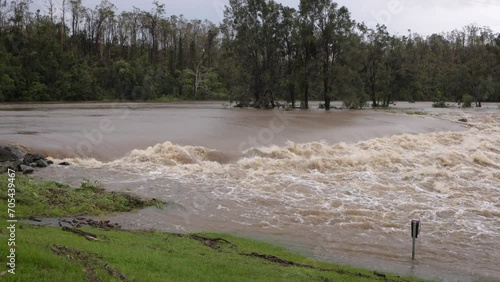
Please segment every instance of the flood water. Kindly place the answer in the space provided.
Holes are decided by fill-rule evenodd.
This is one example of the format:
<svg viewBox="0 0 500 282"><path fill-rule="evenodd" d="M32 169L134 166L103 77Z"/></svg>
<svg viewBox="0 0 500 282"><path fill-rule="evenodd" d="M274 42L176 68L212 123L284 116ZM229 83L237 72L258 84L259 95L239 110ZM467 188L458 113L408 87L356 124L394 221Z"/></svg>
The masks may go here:
<svg viewBox="0 0 500 282"><path fill-rule="evenodd" d="M68 167L53 167L36 172L37 176L77 185L84 178L101 182L109 190L131 192L146 197L154 197L170 203L162 210L152 208L131 214L115 216L113 220L128 228L155 229L178 232L207 231L226 232L279 244L314 258L384 271L446 281L496 281L500 275L500 110L495 103L481 109L434 109L427 103L402 103L389 110L331 111L275 111L224 108L221 103L173 104L46 104L0 105L0 142L20 144L45 153L57 160L67 159L75 165ZM423 226L417 244L417 261L411 261L411 238L409 228L411 219L421 219ZM469 122L458 122L465 117Z"/></svg>

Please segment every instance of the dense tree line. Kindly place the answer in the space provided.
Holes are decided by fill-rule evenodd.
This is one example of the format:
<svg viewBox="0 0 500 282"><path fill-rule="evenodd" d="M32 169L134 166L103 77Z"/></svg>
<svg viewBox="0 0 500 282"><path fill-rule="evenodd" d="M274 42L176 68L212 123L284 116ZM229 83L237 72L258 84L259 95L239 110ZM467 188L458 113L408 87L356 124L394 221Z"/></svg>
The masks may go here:
<svg viewBox="0 0 500 282"><path fill-rule="evenodd" d="M500 36L488 28L472 25L446 33L423 36L410 32L405 36L390 35L385 26L370 28L353 20L347 7L340 7L330 0L302 0L298 10L267 0L230 0L222 23L218 26L208 21L188 20L180 16L167 16L167 7L156 0L151 11L136 9L120 12L109 0L104 0L94 8L85 7L81 0L62 0L59 6L52 0L47 0L45 11L32 11L32 0L0 1L0 101L81 101L111 99L129 100L184 99L193 100L228 99L246 105L265 107L275 106L275 100L284 100L295 106L308 107L309 100L322 100L325 108L329 109L331 100L342 100L347 107L386 106L397 100L421 101L430 100L435 102L473 100L479 107L483 101L500 101Z"/></svg>
<svg viewBox="0 0 500 282"><path fill-rule="evenodd" d="M160 98L168 95L188 99L219 99L225 97L227 91L223 86L219 77L216 63L219 59L219 27L207 21L189 20L175 16L167 17L165 6L154 1L154 9L149 12L137 9L117 14L117 9L110 1L104 0L94 9L84 7L81 0L64 0L58 9L51 0L47 1L48 12L37 11L33 12L30 8L31 0L22 0L14 1L9 4L4 0L0 0L0 101L59 101L64 100L77 101L109 99L148 100Z"/></svg>

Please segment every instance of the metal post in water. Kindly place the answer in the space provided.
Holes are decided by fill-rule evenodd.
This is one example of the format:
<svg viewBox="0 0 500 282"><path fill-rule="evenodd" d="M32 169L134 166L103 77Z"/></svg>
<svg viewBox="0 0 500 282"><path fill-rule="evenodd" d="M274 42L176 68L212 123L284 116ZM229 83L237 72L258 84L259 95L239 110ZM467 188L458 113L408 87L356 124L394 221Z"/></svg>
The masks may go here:
<svg viewBox="0 0 500 282"><path fill-rule="evenodd" d="M415 260L415 248L416 238L413 238L412 251L412 260Z"/></svg>
<svg viewBox="0 0 500 282"><path fill-rule="evenodd" d="M416 238L417 240L420 230L420 220L412 220L411 225L411 233L413 241L412 246L412 260L415 260Z"/></svg>

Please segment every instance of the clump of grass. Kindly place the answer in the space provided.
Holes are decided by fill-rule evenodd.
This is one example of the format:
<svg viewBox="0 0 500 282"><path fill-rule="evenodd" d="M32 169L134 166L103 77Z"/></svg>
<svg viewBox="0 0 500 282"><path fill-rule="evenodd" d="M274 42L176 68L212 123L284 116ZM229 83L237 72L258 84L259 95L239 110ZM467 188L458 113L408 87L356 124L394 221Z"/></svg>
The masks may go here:
<svg viewBox="0 0 500 282"><path fill-rule="evenodd" d="M39 181L26 177L18 175L15 182L16 190L16 216L19 218L42 217L53 217L83 215L103 215L107 213L126 212L136 209L152 206L162 207L164 204L156 200L151 200L147 201L135 196L127 194L111 192L106 192L104 188L97 182L92 183L87 180L83 181L80 187L74 188L67 185L51 181ZM0 201L7 201L7 196L8 179L5 174L0 177Z"/></svg>

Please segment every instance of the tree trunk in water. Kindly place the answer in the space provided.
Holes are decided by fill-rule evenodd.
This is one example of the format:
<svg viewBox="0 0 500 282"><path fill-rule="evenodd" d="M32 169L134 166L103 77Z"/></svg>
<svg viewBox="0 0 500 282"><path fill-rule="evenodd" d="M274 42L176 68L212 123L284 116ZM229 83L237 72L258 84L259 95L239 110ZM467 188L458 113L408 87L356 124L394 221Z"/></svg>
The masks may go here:
<svg viewBox="0 0 500 282"><path fill-rule="evenodd" d="M375 93L373 87L371 91L372 93L371 92L372 103L373 101L372 106L374 108L378 106Z"/></svg>
<svg viewBox="0 0 500 282"><path fill-rule="evenodd" d="M326 62L323 67L323 84L324 90L323 88L324 93L325 105L325 110L328 111L330 110L330 104L331 98L329 97L328 90L328 76L327 78L328 70L328 65Z"/></svg>
<svg viewBox="0 0 500 282"><path fill-rule="evenodd" d="M197 98L198 82L198 70L195 75L194 86L194 99L196 102Z"/></svg>
<svg viewBox="0 0 500 282"><path fill-rule="evenodd" d="M371 97L373 104L372 102L372 107L374 107L374 108L378 106L376 96L375 83L374 74L373 76L370 80L370 92Z"/></svg>
<svg viewBox="0 0 500 282"><path fill-rule="evenodd" d="M256 103L260 103L260 96L259 91L260 91L256 86L256 89L254 91L254 95L255 101Z"/></svg>
<svg viewBox="0 0 500 282"><path fill-rule="evenodd" d="M269 105L270 104L272 108L275 108L276 106L274 99L272 90L268 89L265 92L265 105L263 105L267 108Z"/></svg>
<svg viewBox="0 0 500 282"><path fill-rule="evenodd" d="M304 108L307 109L309 108L308 105L309 87L309 84L306 78L305 86L304 101Z"/></svg>
<svg viewBox="0 0 500 282"><path fill-rule="evenodd" d="M264 86L259 76L257 75L255 79L255 92L254 94L255 98L255 102L260 105L263 101L262 93L265 95L263 92Z"/></svg>
<svg viewBox="0 0 500 282"><path fill-rule="evenodd" d="M325 96L325 110L328 111L330 110L331 106L331 99L328 95L326 98Z"/></svg>

